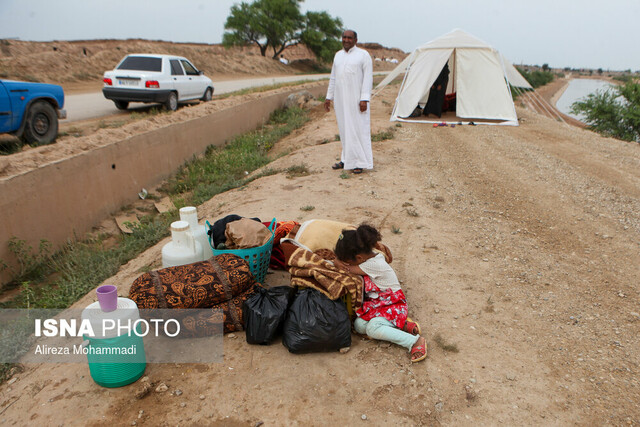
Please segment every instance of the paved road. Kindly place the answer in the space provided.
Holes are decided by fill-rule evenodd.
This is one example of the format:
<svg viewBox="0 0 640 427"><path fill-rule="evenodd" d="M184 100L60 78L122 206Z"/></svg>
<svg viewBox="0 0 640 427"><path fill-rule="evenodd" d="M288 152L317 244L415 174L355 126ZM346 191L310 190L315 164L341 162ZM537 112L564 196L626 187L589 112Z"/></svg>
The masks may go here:
<svg viewBox="0 0 640 427"><path fill-rule="evenodd" d="M90 93L66 96L65 103L68 118L61 123L70 123L72 122L119 114L123 113L117 110L113 102L106 99L100 91L95 93ZM328 78L330 74L316 74L314 75L298 75L279 77L245 79L241 80L219 81L214 81L215 94L223 94L236 91L247 88L304 80L318 80ZM147 107L151 104L135 103L131 103L128 109L133 110Z"/></svg>

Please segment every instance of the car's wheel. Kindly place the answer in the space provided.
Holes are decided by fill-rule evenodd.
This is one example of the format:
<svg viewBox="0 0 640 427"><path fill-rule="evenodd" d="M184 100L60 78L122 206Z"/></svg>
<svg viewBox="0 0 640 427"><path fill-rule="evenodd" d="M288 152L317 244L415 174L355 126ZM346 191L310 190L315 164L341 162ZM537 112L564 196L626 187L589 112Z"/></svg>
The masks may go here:
<svg viewBox="0 0 640 427"><path fill-rule="evenodd" d="M177 109L178 104L178 100L176 92L171 92L168 97L165 103L165 108L170 111L176 111Z"/></svg>
<svg viewBox="0 0 640 427"><path fill-rule="evenodd" d="M56 139L58 131L58 120L56 112L52 105L45 101L38 101L31 105L26 114L26 121L24 131L21 138L24 142L33 145L43 145L51 143Z"/></svg>
<svg viewBox="0 0 640 427"><path fill-rule="evenodd" d="M204 102L208 102L212 100L213 90L213 88L209 87L208 87L205 92L202 98L200 99Z"/></svg>
<svg viewBox="0 0 640 427"><path fill-rule="evenodd" d="M117 109L121 110L125 110L128 108L129 102L125 101L121 101L115 100L114 103Z"/></svg>

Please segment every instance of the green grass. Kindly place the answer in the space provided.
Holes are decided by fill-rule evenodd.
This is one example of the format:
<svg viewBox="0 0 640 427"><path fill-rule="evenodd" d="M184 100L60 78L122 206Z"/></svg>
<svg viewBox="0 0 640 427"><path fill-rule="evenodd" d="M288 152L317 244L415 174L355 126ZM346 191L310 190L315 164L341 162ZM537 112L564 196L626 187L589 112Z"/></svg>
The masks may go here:
<svg viewBox="0 0 640 427"><path fill-rule="evenodd" d="M9 251L13 254L17 261L17 268L14 269L7 267L6 263L0 261L0 271L8 269L14 279L11 285L15 286L18 284L36 280L43 280L49 272L47 266L52 258L52 251L51 244L45 240L41 240L37 252L22 240L12 237L8 243Z"/></svg>
<svg viewBox="0 0 640 427"><path fill-rule="evenodd" d="M112 121L100 120L97 126L98 129L113 128L119 128L126 124L128 122L126 121L120 120L116 121Z"/></svg>
<svg viewBox="0 0 640 427"><path fill-rule="evenodd" d="M306 176L310 175L310 172L308 168L305 164L301 164L297 165L294 165L286 169L286 176L288 179L292 179L296 177Z"/></svg>
<svg viewBox="0 0 640 427"><path fill-rule="evenodd" d="M170 114L171 112L162 109L157 107L153 107L146 111L137 111L131 112L129 116L131 120L138 120L145 119L156 116L162 114Z"/></svg>
<svg viewBox="0 0 640 427"><path fill-rule="evenodd" d="M383 131L380 131L372 135L371 134L371 138L372 142L377 142L386 140L393 139L395 130L394 128L389 128Z"/></svg>
<svg viewBox="0 0 640 427"><path fill-rule="evenodd" d="M16 244L11 250L14 255L25 260L21 275L10 283L15 287L20 284L21 291L16 298L0 304L0 308L42 308L51 309L68 307L106 279L114 275L121 266L166 236L170 222L175 219L172 215L166 214L150 217L143 217L140 224L133 227L133 234L122 236L115 247L105 248L101 239L97 239L67 244L52 256L45 250L31 255L21 240L11 239ZM16 251L15 246L22 247Z"/></svg>
<svg viewBox="0 0 640 427"><path fill-rule="evenodd" d="M12 138L7 138L0 142L0 156L10 155L21 151L23 144L17 137Z"/></svg>
<svg viewBox="0 0 640 427"><path fill-rule="evenodd" d="M268 152L276 142L306 123L309 119L305 111L299 108L291 108L287 110L278 110L272 114L268 124L261 129L236 137L224 147L208 147L204 155L183 166L177 174L163 185L162 190L170 195L185 194L185 203L198 205L220 193L244 185L257 177L248 178L246 173L257 169L271 162ZM265 171L263 175L277 173L273 171Z"/></svg>

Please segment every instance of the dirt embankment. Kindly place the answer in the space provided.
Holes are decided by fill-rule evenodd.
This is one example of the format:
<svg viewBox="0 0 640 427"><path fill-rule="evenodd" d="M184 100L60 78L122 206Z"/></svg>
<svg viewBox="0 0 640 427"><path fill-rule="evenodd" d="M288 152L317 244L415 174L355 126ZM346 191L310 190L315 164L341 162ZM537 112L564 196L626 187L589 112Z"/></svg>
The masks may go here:
<svg viewBox="0 0 640 427"><path fill-rule="evenodd" d="M518 108L520 127L480 126L433 127L415 123L396 126L388 122L397 87L392 85L372 101L372 131L395 130L393 139L374 143L374 169L358 176L330 169L342 149L333 137L338 133L334 115L315 108L312 121L277 144L272 154L284 154L268 167L282 170L304 163L312 175L289 178L283 173L260 178L245 187L216 196L198 208L200 214L211 221L231 213L284 220L327 218L353 223L367 221L380 229L394 256L393 264L408 298L411 316L420 323L430 349L427 361L411 365L407 351L392 345L354 337L349 353L292 355L277 341L271 346L249 346L241 333L225 336L223 363L149 365L142 380L123 388L105 389L92 382L87 365L31 365L1 386L0 421L4 424L44 423L54 425L231 425L352 424L368 422L378 425L640 425L640 309L638 254L640 247L640 153L637 145L603 137ZM162 241L129 263L105 283L117 285L123 297L134 279L147 269L159 266ZM214 106L204 105L181 110L174 117ZM95 300L92 293L76 304L80 308ZM284 276L270 274L266 282L276 285Z"/></svg>
<svg viewBox="0 0 640 427"><path fill-rule="evenodd" d="M304 163L312 175L290 178L283 173L260 178L243 188L218 195L198 208L202 216L212 220L230 213L283 220L327 218L353 223L367 221L379 228L394 254L393 264L408 297L412 317L420 322L429 346L429 358L413 366L406 351L392 345L354 337L349 353L292 355L278 341L267 347L247 345L243 333L224 337L224 362L212 364L148 365L145 379L119 389L104 389L92 382L86 365L32 365L1 387L0 420L9 425L29 422L72 425L146 424L151 425L203 424L224 425L358 424L366 421L379 425L640 425L640 342L638 249L640 244L640 153L637 145L610 139L519 109L520 127L480 126L432 127L421 124L393 125L394 139L374 143L375 168L358 177L329 168L340 153L340 142L332 142L337 131L334 115L316 109L312 121L276 145L273 153L288 153L269 166L283 170ZM129 263L105 283L118 285L122 296L141 271L159 265L162 242ZM386 129L396 87L392 86L372 101L372 132ZM81 308L95 299L91 293L76 305ZM443 343L454 345L459 352L444 349ZM267 283L275 283L277 275L267 275ZM164 382L169 391L155 391ZM140 394L148 383L150 392Z"/></svg>

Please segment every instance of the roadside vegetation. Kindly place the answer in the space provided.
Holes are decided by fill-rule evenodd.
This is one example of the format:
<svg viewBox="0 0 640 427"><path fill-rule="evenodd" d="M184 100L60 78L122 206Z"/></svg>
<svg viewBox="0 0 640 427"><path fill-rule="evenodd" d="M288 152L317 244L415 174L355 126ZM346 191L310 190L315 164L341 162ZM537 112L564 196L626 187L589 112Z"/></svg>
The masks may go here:
<svg viewBox="0 0 640 427"><path fill-rule="evenodd" d="M174 211L161 214L152 210L140 219L140 224L130 224L133 233L117 236L116 241L107 243L108 236L96 236L80 241L70 242L57 252L52 253L51 246L46 240L34 249L15 237L10 240L10 250L19 262L18 267L10 271L14 279L1 290L12 291L13 296L0 304L0 308L60 309L67 308L105 280L117 273L120 267L169 235L169 224L178 218L178 209L184 206L200 204L221 192L240 187L261 176L287 171L268 170L261 175L249 175L253 171L270 163L269 151L277 141L303 125L309 120L307 111L299 108L275 111L266 125L255 131L236 137L224 147L209 147L204 154L187 163L159 189L161 196L169 196L176 207ZM12 369L12 364L1 364L0 369L0 383ZM0 260L0 269L8 269L7 264ZM148 195L158 199L159 195Z"/></svg>
<svg viewBox="0 0 640 427"><path fill-rule="evenodd" d="M630 79L621 84L606 90L600 90L587 96L584 100L575 102L571 108L571 113L582 115L586 124L593 130L603 135L629 141L640 142L640 84Z"/></svg>
<svg viewBox="0 0 640 427"><path fill-rule="evenodd" d="M554 80L555 76L552 72L542 70L528 71L516 66L517 69L521 74L531 85L534 89L545 85L549 83Z"/></svg>

